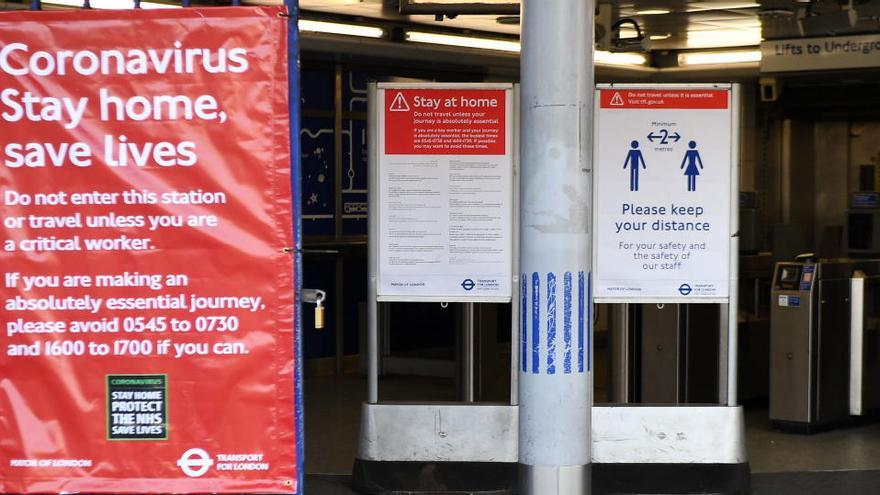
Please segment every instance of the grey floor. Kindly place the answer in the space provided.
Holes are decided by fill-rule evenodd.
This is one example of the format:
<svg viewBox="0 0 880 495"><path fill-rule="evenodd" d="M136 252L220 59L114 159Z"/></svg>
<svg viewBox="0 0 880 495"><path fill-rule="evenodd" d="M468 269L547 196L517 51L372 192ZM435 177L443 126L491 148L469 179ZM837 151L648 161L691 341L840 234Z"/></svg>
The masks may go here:
<svg viewBox="0 0 880 495"><path fill-rule="evenodd" d="M747 447L753 473L766 473L820 471L864 470L880 469L880 422L860 426L838 429L811 435L788 434L770 430L766 409L747 411ZM874 493L880 493L879 484Z"/></svg>
<svg viewBox="0 0 880 495"><path fill-rule="evenodd" d="M305 379L305 473L310 474L350 474L357 449L361 404L366 398L366 379L356 376ZM380 399L394 401L455 401L454 389L450 380L412 377L388 377L381 380Z"/></svg>
<svg viewBox="0 0 880 495"><path fill-rule="evenodd" d="M304 483L306 495L358 495L355 491L350 488L350 477L347 475L307 475Z"/></svg>
<svg viewBox="0 0 880 495"><path fill-rule="evenodd" d="M758 495L789 495L838 494L855 495L880 493L880 422L810 435L781 433L770 429L766 409L747 410L747 444L754 482L754 493ZM361 404L365 397L366 383L362 377L348 376L337 378L314 378L305 381L306 413L306 466L308 495L340 495L353 493L348 487L348 478L356 452ZM389 377L381 380L381 400L455 400L454 390L449 380L405 377Z"/></svg>

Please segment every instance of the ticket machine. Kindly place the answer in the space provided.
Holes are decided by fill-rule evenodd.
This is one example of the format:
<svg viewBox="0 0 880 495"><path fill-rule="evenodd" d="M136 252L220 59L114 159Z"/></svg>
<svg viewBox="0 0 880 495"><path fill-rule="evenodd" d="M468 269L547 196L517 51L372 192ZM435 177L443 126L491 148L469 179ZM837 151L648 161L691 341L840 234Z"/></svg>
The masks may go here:
<svg viewBox="0 0 880 495"><path fill-rule="evenodd" d="M781 262L776 264L771 295L770 389L770 419L773 427L809 433L837 425L856 415L865 414L877 405L865 402L866 394L878 381L876 359L865 359L877 352L877 305L873 301L880 296L880 260L816 260L812 255L804 255L794 262Z"/></svg>

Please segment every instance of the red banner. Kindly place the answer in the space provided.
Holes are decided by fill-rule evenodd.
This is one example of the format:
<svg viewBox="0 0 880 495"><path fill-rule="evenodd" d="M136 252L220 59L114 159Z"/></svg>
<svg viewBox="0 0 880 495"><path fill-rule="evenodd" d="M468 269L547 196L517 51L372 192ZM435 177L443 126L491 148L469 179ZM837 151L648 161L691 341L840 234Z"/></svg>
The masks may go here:
<svg viewBox="0 0 880 495"><path fill-rule="evenodd" d="M234 8L101 11L18 12L0 14L0 233L0 317L0 493L69 492L141 493L222 492L290 493L298 491L295 402L293 257L283 249L292 246L286 19L281 8Z"/></svg>
<svg viewBox="0 0 880 495"><path fill-rule="evenodd" d="M729 91L709 89L670 89L666 90L646 89L612 89L600 90L600 108L618 109L728 109Z"/></svg>
<svg viewBox="0 0 880 495"><path fill-rule="evenodd" d="M504 155L506 151L505 125L506 97L504 90L463 89L459 90L435 89L397 89L385 91L385 154L426 155L446 154L465 155Z"/></svg>

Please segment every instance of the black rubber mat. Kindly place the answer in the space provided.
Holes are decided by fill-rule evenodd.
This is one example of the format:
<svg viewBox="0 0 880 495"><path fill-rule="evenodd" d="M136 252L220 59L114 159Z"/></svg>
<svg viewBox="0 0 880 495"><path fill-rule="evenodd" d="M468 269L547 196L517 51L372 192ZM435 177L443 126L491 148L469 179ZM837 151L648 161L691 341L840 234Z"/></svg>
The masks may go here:
<svg viewBox="0 0 880 495"><path fill-rule="evenodd" d="M875 495L880 493L880 470L861 470L856 471L791 472L787 473L760 473L752 475L752 495ZM307 475L305 480L306 488L305 493L309 495L358 495L351 487L351 477L346 475Z"/></svg>

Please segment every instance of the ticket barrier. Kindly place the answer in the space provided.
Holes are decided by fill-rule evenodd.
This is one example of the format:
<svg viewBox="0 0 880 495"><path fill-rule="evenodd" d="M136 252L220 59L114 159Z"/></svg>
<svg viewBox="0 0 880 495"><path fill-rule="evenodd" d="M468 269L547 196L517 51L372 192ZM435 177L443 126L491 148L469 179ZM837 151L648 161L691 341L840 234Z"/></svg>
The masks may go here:
<svg viewBox="0 0 880 495"><path fill-rule="evenodd" d="M772 427L784 430L809 433L833 427L880 409L880 396L876 393L880 383L880 363L877 358L880 353L880 260L817 260L803 255L795 262L779 262L775 269L771 299L770 387L770 418Z"/></svg>
<svg viewBox="0 0 880 495"><path fill-rule="evenodd" d="M620 304L610 312L612 334L609 389L610 402L677 405L688 404L713 404L719 402L719 331L721 314L718 305L706 304Z"/></svg>

